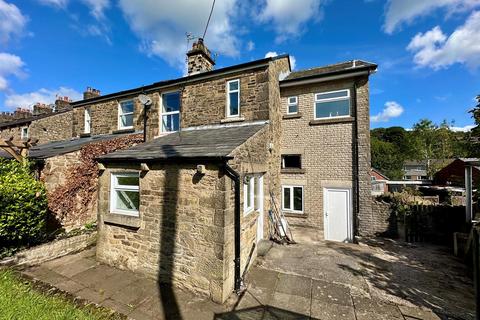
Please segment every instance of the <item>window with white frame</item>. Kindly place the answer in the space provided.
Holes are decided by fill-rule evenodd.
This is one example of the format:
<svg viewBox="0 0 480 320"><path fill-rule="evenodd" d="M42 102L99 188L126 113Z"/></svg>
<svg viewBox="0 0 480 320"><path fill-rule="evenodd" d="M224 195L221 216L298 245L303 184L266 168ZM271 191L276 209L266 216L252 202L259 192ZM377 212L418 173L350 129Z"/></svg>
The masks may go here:
<svg viewBox="0 0 480 320"><path fill-rule="evenodd" d="M89 133L91 132L91 112L90 108L85 108L84 113L84 133L88 134Z"/></svg>
<svg viewBox="0 0 480 320"><path fill-rule="evenodd" d="M244 215L248 214L249 213L254 210L255 190L255 178L252 176L246 176L244 182Z"/></svg>
<svg viewBox="0 0 480 320"><path fill-rule="evenodd" d="M29 132L28 127L22 127L21 130L21 139L28 139L29 137Z"/></svg>
<svg viewBox="0 0 480 320"><path fill-rule="evenodd" d="M282 186L282 210L297 213L303 213L303 186Z"/></svg>
<svg viewBox="0 0 480 320"><path fill-rule="evenodd" d="M173 92L169 93L162 94L161 122L162 123L161 128L161 132L172 132L179 131L180 117L180 92Z"/></svg>
<svg viewBox="0 0 480 320"><path fill-rule="evenodd" d="M139 216L139 172L133 172L131 173L112 173L111 176L110 205L110 213L129 215L132 216Z"/></svg>
<svg viewBox="0 0 480 320"><path fill-rule="evenodd" d="M241 80L237 79L236 80L232 80L227 82L227 117L238 117L240 114L240 81Z"/></svg>
<svg viewBox="0 0 480 320"><path fill-rule="evenodd" d="M342 117L346 117L350 116L350 89L341 90L321 93L315 94L315 119L330 118Z"/></svg>
<svg viewBox="0 0 480 320"><path fill-rule="evenodd" d="M118 123L118 128L121 129L129 129L133 128L134 103L133 100L127 100L119 103L118 112L119 116Z"/></svg>
<svg viewBox="0 0 480 320"><path fill-rule="evenodd" d="M288 103L287 110L287 114L294 114L298 113L298 97L296 96L291 96L293 97L288 97Z"/></svg>

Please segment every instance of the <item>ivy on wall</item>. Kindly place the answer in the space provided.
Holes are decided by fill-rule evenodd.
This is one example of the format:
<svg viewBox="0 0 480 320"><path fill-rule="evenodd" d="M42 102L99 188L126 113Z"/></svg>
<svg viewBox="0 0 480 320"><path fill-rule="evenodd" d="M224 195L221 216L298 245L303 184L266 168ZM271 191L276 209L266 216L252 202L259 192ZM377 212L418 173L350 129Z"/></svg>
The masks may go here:
<svg viewBox="0 0 480 320"><path fill-rule="evenodd" d="M58 221L68 221L80 219L88 214L88 210L94 205L97 198L97 194L98 168L96 158L103 155L119 150L126 149L136 144L143 142L143 134L125 136L110 140L91 143L85 146L80 150L79 159L80 163L69 168L66 175L65 184L48 193L48 206L50 211Z"/></svg>

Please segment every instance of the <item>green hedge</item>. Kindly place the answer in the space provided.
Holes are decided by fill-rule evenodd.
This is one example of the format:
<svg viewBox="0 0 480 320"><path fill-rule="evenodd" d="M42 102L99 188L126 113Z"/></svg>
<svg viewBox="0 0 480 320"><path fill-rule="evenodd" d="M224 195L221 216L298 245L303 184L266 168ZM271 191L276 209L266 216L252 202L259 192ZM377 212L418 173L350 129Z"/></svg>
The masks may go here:
<svg viewBox="0 0 480 320"><path fill-rule="evenodd" d="M28 163L24 164L11 160L4 160L0 159L0 247L26 246L41 242L45 237L46 218L48 209L46 191L43 183L35 179Z"/></svg>

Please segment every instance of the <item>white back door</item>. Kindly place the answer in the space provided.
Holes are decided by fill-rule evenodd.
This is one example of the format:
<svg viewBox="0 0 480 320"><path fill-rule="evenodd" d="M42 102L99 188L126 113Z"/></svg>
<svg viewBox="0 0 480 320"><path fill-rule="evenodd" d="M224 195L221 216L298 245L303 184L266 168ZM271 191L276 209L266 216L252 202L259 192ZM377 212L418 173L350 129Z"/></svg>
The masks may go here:
<svg viewBox="0 0 480 320"><path fill-rule="evenodd" d="M343 242L348 242L353 240L352 224L351 193L350 189L328 188L324 188L324 235L326 240L329 240Z"/></svg>

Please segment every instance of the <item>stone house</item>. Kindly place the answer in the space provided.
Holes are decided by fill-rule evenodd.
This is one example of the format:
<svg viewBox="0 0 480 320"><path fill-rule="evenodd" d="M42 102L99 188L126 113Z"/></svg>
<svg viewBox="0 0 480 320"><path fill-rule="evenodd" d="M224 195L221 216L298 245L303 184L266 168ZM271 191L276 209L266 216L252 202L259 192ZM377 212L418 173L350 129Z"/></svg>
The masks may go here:
<svg viewBox="0 0 480 320"><path fill-rule="evenodd" d="M94 138L99 135L117 135L143 132L144 142L127 149L99 156L98 199L98 226L97 259L112 265L128 269L208 295L216 302L224 302L232 291L240 289L243 274L254 259L258 241L269 238L269 210L280 207L296 234L310 233L314 238L354 242L354 236L373 234L371 203L368 78L376 69L376 65L358 60L305 70L292 72L288 55L262 59L218 69L203 41L199 39L188 53L188 76L101 96L93 89L85 99L72 103L71 138L76 139Z"/></svg>

